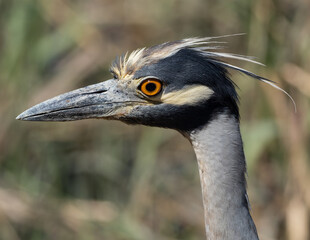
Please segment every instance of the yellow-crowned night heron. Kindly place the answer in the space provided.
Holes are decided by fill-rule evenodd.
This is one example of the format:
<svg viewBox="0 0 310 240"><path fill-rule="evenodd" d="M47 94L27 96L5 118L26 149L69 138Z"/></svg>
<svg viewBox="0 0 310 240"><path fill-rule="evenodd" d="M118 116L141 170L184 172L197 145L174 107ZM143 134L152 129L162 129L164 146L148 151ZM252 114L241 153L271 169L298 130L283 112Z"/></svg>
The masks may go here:
<svg viewBox="0 0 310 240"><path fill-rule="evenodd" d="M41 103L20 114L16 119L34 121L69 121L90 118L115 119L131 124L140 124L174 129L180 132L191 141L193 147L197 157L201 182L204 208L206 233L208 239L241 239L246 240L258 238L255 226L250 214L245 180L246 165L239 125L238 97L233 83L227 73L227 68L233 69L275 86L268 80L236 66L223 62L221 58L230 58L256 62L244 56L214 52L217 47L213 46L210 38L191 38L141 49L117 58L110 68L114 78L100 83L84 87L61 95Z"/></svg>

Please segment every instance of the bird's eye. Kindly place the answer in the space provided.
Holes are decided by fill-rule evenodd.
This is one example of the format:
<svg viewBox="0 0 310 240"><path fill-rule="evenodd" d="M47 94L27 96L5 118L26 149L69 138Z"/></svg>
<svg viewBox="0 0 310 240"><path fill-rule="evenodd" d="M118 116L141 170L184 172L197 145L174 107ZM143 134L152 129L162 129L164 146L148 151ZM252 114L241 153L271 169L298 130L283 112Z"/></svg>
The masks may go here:
<svg viewBox="0 0 310 240"><path fill-rule="evenodd" d="M154 96L161 92L162 86L162 82L156 79L145 79L141 84L139 88L141 92L148 96Z"/></svg>

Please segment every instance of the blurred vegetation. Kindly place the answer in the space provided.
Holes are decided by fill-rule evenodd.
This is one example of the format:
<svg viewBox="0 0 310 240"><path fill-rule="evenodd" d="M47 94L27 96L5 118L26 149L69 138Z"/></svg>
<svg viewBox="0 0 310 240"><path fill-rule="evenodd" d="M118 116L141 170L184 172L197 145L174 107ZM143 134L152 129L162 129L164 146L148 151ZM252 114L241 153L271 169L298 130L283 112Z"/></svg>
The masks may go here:
<svg viewBox="0 0 310 240"><path fill-rule="evenodd" d="M138 126L127 126L122 123L94 120L65 123L33 123L16 121L15 117L31 105L66 91L110 78L108 70L110 62L121 53L145 46L192 36L211 36L242 33L247 35L227 39L227 51L256 57L268 67L237 63L241 66L275 81L293 96L297 105L297 114L289 99L282 93L264 84L232 72L232 77L239 86L241 119L241 125L248 165L248 185L253 214L261 239L286 239L303 240L310 239L310 223L309 219L310 199L309 149L310 125L309 99L310 95L310 5L308 0L235 0L231 1L177 0L93 0L89 1L75 0L0 0L0 224L0 239L7 240L69 239L84 240L110 239L117 240L161 239L166 240L178 239L191 240L204 239L204 229L199 179L195 157L189 143L180 135L174 131Z"/></svg>

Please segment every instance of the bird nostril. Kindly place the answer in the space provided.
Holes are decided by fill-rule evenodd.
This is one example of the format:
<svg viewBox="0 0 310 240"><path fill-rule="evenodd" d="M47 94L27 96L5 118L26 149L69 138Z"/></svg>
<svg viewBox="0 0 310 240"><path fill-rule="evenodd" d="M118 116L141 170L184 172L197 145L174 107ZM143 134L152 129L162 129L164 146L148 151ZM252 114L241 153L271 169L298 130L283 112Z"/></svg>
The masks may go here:
<svg viewBox="0 0 310 240"><path fill-rule="evenodd" d="M96 91L84 93L82 95L96 94L100 94L105 92L108 90L98 90Z"/></svg>

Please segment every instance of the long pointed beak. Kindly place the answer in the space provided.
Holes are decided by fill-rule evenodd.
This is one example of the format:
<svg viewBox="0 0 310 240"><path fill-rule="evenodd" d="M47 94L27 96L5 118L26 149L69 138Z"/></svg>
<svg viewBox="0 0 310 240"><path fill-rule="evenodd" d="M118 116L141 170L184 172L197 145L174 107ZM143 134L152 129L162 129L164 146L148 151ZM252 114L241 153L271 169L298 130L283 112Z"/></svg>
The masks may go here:
<svg viewBox="0 0 310 240"><path fill-rule="evenodd" d="M118 89L116 80L111 79L103 82L78 89L55 97L38 104L21 113L16 119L30 121L71 121L89 118L108 118L114 115L117 110L129 105L133 102L129 95Z"/></svg>

